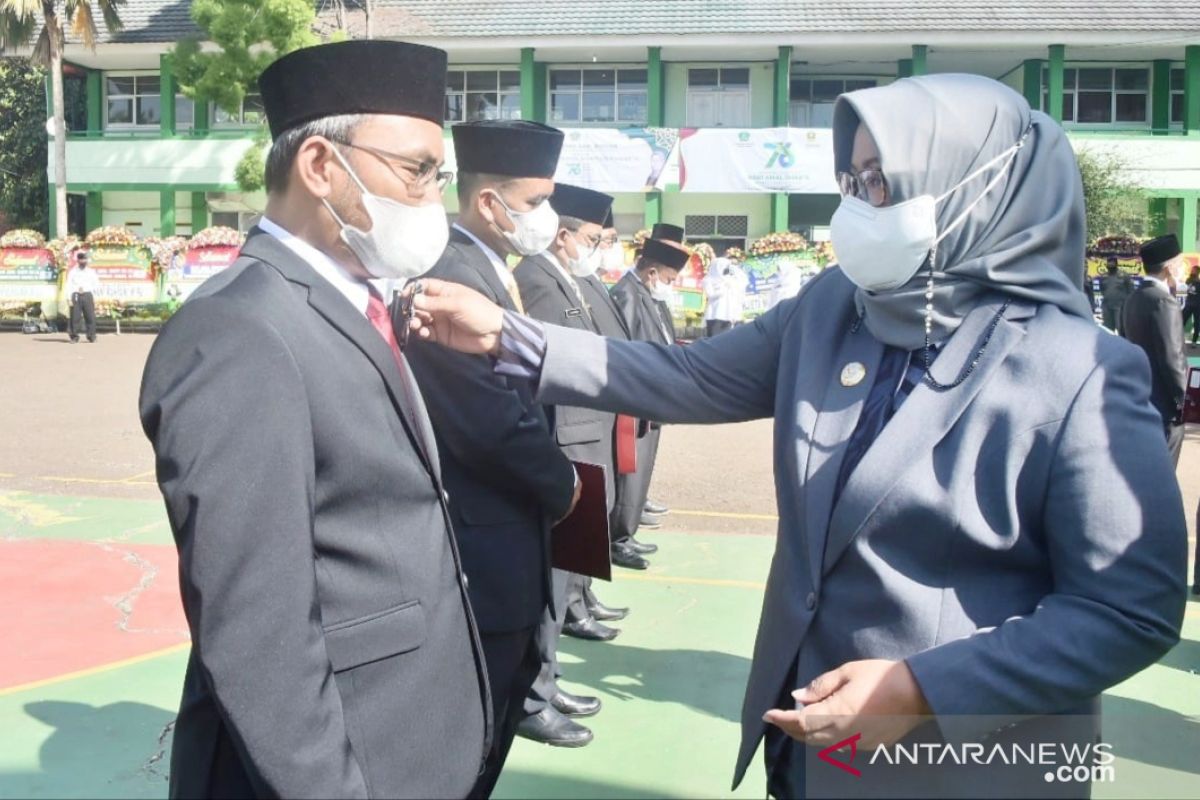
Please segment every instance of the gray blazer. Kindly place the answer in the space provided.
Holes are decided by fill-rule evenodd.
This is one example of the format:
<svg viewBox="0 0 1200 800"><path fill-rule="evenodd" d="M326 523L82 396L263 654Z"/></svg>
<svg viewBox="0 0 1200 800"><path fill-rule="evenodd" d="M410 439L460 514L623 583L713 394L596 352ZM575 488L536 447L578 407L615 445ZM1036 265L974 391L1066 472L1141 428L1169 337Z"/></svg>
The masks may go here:
<svg viewBox="0 0 1200 800"><path fill-rule="evenodd" d="M1178 639L1185 599L1186 529L1181 500L1157 415L1149 402L1147 361L1138 348L1052 306L1013 302L970 378L951 391L917 386L857 466L836 505L831 501L838 470L873 380L846 387L839 378L844 365L859 361L871 377L885 348L856 319L853 285L834 268L753 323L685 348L611 341L549 326L539 394L546 402L584 404L674 423L720 423L774 416L776 490L780 525L744 704L736 786L765 731L762 714L776 705L794 663L797 686L848 661L867 658L906 659L946 734L964 739L987 734L994 722L964 715L1041 715L1087 706L1103 691L1159 659ZM949 384L972 357L1000 302L995 299L972 311L933 366L934 378Z"/></svg>
<svg viewBox="0 0 1200 800"><path fill-rule="evenodd" d="M343 295L272 235L254 230L233 267L203 285L164 327L148 357L138 401L142 424L156 454L157 475L178 550L181 597L193 640L173 742L169 792L174 797L463 797L472 789L486 752L491 707L482 654L469 607L425 409L412 378L400 371L385 341Z"/></svg>

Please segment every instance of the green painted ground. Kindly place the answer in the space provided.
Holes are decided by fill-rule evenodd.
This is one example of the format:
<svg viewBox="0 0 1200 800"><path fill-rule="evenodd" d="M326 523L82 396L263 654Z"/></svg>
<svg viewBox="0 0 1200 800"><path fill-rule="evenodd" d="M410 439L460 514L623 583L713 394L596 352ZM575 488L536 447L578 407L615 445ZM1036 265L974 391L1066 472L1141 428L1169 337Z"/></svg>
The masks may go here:
<svg viewBox="0 0 1200 800"><path fill-rule="evenodd" d="M757 765L735 796L728 790L738 735L738 716L772 540L753 536L687 535L669 532L647 537L661 544L654 571L644 575L621 574L617 582L599 590L606 603L635 607L618 640L604 645L565 639L562 648L567 689L599 695L606 705L599 716L587 721L597 735L593 745L577 750L559 750L518 740L495 796L503 798L599 797L764 797L764 780ZM170 735L164 734L176 708L185 653L177 652L143 662L0 697L0 797L165 797ZM1117 754L1117 784L1095 786L1097 798L1138 797L1200 798L1200 603L1190 603L1184 642L1156 666L1113 690L1106 699L1105 737ZM151 543L170 541L159 504L151 502L79 499L0 492L0 537L115 538Z"/></svg>

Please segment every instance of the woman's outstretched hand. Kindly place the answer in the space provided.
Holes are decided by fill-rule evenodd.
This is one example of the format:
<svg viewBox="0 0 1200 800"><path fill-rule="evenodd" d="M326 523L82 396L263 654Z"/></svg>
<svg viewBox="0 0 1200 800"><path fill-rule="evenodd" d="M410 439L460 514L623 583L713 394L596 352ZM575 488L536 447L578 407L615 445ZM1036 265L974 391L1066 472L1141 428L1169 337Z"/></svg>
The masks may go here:
<svg viewBox="0 0 1200 800"><path fill-rule="evenodd" d="M413 313L409 323L411 333L461 352L473 354L495 354L499 351L500 337L504 311L481 294L464 285L433 279L422 279L408 286L405 292L417 291L413 303Z"/></svg>

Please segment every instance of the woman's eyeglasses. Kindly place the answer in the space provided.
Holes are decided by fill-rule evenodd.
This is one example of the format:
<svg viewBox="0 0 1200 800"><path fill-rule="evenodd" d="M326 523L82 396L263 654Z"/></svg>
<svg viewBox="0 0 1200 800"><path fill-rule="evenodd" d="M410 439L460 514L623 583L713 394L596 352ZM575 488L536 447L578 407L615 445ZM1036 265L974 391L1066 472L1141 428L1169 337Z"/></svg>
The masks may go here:
<svg viewBox="0 0 1200 800"><path fill-rule="evenodd" d="M350 148L360 150L374 156L384 163L409 189L411 194L422 194L431 183L435 183L439 192L443 192L455 176L453 172L441 170L437 164L429 161L421 161L369 146L338 140L337 143Z"/></svg>
<svg viewBox="0 0 1200 800"><path fill-rule="evenodd" d="M878 207L886 204L888 197L888 189L886 179L882 171L877 169L867 169L856 172L843 171L836 174L842 196L852 196Z"/></svg>

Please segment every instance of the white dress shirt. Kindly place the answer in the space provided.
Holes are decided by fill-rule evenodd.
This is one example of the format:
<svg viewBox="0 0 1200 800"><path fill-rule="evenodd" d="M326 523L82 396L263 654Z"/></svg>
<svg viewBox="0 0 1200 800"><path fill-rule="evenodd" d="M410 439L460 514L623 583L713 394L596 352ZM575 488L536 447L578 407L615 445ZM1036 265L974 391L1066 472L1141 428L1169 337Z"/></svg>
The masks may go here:
<svg viewBox="0 0 1200 800"><path fill-rule="evenodd" d="M326 254L289 232L263 215L257 226L273 236L296 255L315 270L318 274L332 285L365 317L369 298L368 282L351 275L346 269Z"/></svg>
<svg viewBox="0 0 1200 800"><path fill-rule="evenodd" d="M94 294L98 292L100 283L99 277L95 270L89 267L85 269L76 266L69 271L64 288L68 299L76 293L90 293Z"/></svg>

